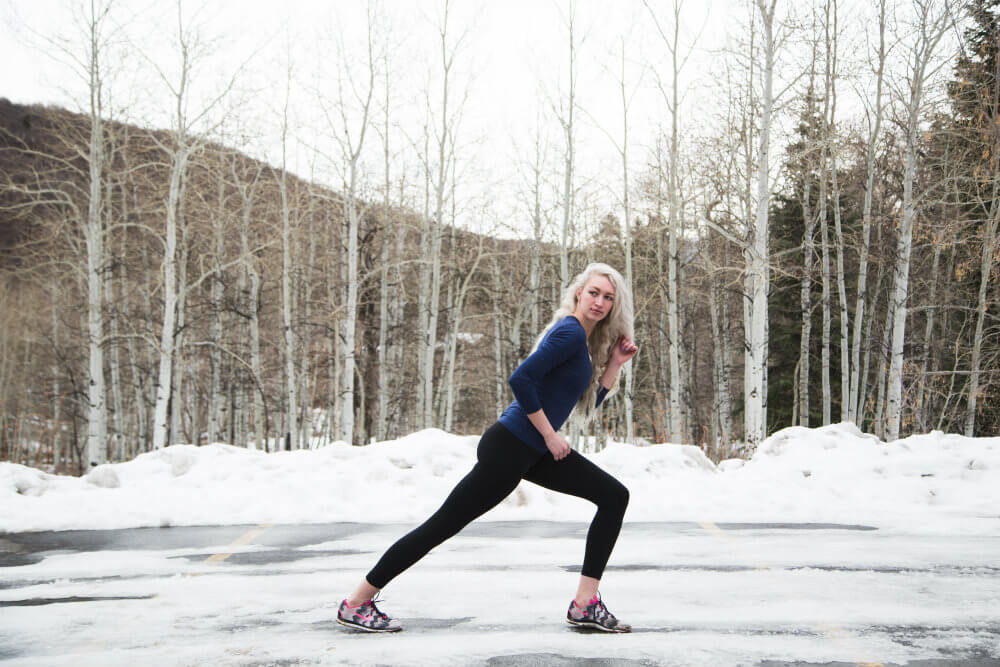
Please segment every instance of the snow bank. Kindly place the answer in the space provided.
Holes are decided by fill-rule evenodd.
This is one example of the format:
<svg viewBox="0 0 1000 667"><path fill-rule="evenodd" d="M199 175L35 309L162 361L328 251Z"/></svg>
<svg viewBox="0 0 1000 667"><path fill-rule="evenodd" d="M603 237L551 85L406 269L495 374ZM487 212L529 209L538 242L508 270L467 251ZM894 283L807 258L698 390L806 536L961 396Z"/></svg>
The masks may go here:
<svg viewBox="0 0 1000 667"><path fill-rule="evenodd" d="M400 439L358 448L339 443L322 449L268 454L221 444L199 447L179 444L123 463L100 466L81 478L53 475L21 465L0 462L0 531L90 529L178 525L346 521L416 522L433 512L474 462L478 436L458 436L427 429ZM856 523L913 530L977 530L985 519L997 520L1000 503L1000 438L968 438L936 432L885 443L847 423L815 429L788 427L766 440L749 462L733 460L714 465L697 447L667 444L639 447L616 443L589 458L621 480L632 491L627 521L798 521ZM592 511L587 502L524 483L485 519L536 519L588 521Z"/></svg>

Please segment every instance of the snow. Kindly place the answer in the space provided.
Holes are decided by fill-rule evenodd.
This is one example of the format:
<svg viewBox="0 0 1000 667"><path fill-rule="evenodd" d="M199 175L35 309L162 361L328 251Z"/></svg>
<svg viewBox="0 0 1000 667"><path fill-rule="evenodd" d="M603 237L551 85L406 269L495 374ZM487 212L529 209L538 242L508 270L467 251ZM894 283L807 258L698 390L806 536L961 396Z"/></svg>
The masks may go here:
<svg viewBox="0 0 1000 667"><path fill-rule="evenodd" d="M430 430L360 448L341 444L311 450L270 454L221 444L175 446L95 469L82 478L52 475L23 465L0 463L0 555L7 555L0 592L0 662L13 666L139 665L499 665L652 664L717 667L769 664L903 664L1000 656L1000 580L997 576L1000 438L967 438L935 432L884 444L846 423L815 429L787 428L765 441L751 459L713 463L696 447L668 444L639 447L615 443L591 458L631 488L627 520L600 589L610 608L638 629L630 636L585 635L568 630L562 616L575 585L584 535L593 510L584 502L524 483L498 507L432 552L414 571L391 582L383 607L407 628L398 635L376 637L345 631L334 623L338 602L390 543L432 512L473 463L478 438ZM80 534L21 536L21 531L173 526L222 525L110 537L102 549Z"/></svg>
<svg viewBox="0 0 1000 667"><path fill-rule="evenodd" d="M125 462L100 466L81 478L49 474L23 465L0 462L0 532L259 523L316 523L346 521L413 523L431 514L474 462L478 436L459 436L432 429L363 447L338 444L311 450L269 453L221 444L204 446L176 445ZM769 521L861 524L910 532L974 534L992 530L1000 505L1000 437L972 438L935 432L885 443L845 423L818 428L789 427L768 438L749 461L729 460L715 465L697 447L671 444L636 447L615 442L589 458L623 482L632 494L625 521L765 522ZM524 520L587 521L591 512L586 502L524 483L483 520Z"/></svg>

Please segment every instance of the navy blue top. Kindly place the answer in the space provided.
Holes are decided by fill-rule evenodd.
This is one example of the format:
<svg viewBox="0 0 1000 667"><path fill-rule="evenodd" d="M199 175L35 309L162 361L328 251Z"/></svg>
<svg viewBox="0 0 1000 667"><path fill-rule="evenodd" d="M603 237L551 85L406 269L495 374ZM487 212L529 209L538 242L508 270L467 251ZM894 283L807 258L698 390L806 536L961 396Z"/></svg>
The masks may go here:
<svg viewBox="0 0 1000 667"><path fill-rule="evenodd" d="M557 322L545 335L537 348L514 372L508 381L515 398L498 420L517 438L541 452L548 451L542 436L526 416L542 409L555 431L559 430L587 389L592 375L592 368L585 329L576 317L569 315ZM598 389L595 407L600 405L608 391L603 386Z"/></svg>

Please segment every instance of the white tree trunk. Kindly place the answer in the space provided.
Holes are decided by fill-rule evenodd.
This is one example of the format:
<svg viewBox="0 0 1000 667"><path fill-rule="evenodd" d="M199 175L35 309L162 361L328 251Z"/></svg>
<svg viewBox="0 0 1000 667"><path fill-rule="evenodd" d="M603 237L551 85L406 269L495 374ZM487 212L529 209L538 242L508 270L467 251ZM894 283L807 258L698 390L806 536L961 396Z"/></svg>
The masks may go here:
<svg viewBox="0 0 1000 667"><path fill-rule="evenodd" d="M102 182L104 171L104 140L102 97L102 86L100 20L92 5L89 20L87 64L90 104L89 112L90 130L88 153L89 198L85 234L87 261L87 286L88 292L87 315L88 345L88 407L87 450L88 466L93 467L106 462L107 428L107 415L103 344L104 340L102 277L105 262L104 233L102 226Z"/></svg>
<svg viewBox="0 0 1000 667"><path fill-rule="evenodd" d="M810 202L812 181L809 177L807 167L802 206L804 222L804 229L802 246L803 252L803 268L800 291L800 302L802 317L798 366L797 390L798 398L798 426L808 427L810 414L810 373L812 314L812 303L811 298L814 245L815 219Z"/></svg>
<svg viewBox="0 0 1000 667"><path fill-rule="evenodd" d="M358 297L358 235L360 216L352 196L348 195L345 199L345 209L347 201L351 201L350 209L346 210L348 225L347 254L347 290L346 311L341 321L342 361L342 386L340 394L339 424L340 428L338 439L354 445L355 415L355 367Z"/></svg>
<svg viewBox="0 0 1000 667"><path fill-rule="evenodd" d="M831 272L827 205L827 167L828 163L827 148L824 144L820 168L819 201L819 216L821 251L821 305L822 309L821 354L821 391L822 425L831 424L831 403L832 399L830 367L831 355ZM824 143L829 139L829 134L824 130L823 137Z"/></svg>
<svg viewBox="0 0 1000 667"><path fill-rule="evenodd" d="M390 227L388 211L388 195L387 193L383 206L383 232L379 286L379 334L377 352L378 391L376 412L375 437L378 442L386 439L388 416L388 403L391 390L389 386L390 375L386 360L390 357L388 330L389 330L389 303L390 296L389 283L390 243ZM386 159L386 171L388 175L388 159ZM388 176L386 182L386 192L388 192Z"/></svg>
<svg viewBox="0 0 1000 667"><path fill-rule="evenodd" d="M423 424L426 428L434 423L434 401L435 397L434 376L441 283L441 250L443 231L443 220L450 164L454 158L453 151L448 151L454 140L450 103L450 89L452 72L457 46L449 47L448 40L449 4L446 0L442 26L439 31L441 52L442 80L439 132L436 137L437 161L437 173L433 183L434 187L435 206L432 224L430 258L430 292L429 296L425 354L423 358L424 406Z"/></svg>
<svg viewBox="0 0 1000 667"><path fill-rule="evenodd" d="M756 211L750 243L747 249L746 285L749 312L746 349L747 383L745 390L745 441L753 451L766 438L766 388L768 293L768 219L770 195L769 180L769 147L773 101L772 82L777 45L774 34L775 1L757 0L763 26L765 63L763 71L763 91L760 106L760 139L756 172Z"/></svg>
<svg viewBox="0 0 1000 667"><path fill-rule="evenodd" d="M391 241L394 232L390 220L390 196L391 182L390 159L390 94L391 90L388 65L384 73L384 92L382 125L383 145L383 165L384 175L382 248L379 287L379 335L377 353L378 394L376 412L375 437L378 442L387 438L389 413L389 397L393 393L390 387L390 375L387 362L393 355L389 348L390 309L389 307L390 293L389 285L390 281ZM394 366L398 375L400 369Z"/></svg>
<svg viewBox="0 0 1000 667"><path fill-rule="evenodd" d="M300 357L299 382L299 394L302 413L300 436L298 448L311 449L313 444L313 404L312 397L314 384L311 380L310 366L312 361L311 348L311 329L308 325L312 320L313 283L306 279L303 286L303 309L304 320L307 324L303 329L300 337L302 353ZM307 263L308 267L316 266L316 254L317 250L316 235L312 224L313 216L312 204L316 199L309 191L309 207L307 213L307 218L310 222L307 228L309 249Z"/></svg>
<svg viewBox="0 0 1000 667"><path fill-rule="evenodd" d="M923 90L937 45L953 23L948 3L936 8L930 0L918 0L915 4L919 15L918 33L911 53L912 59L908 64L908 98L904 101L907 114L905 131L902 218L897 244L897 257L892 300L894 312L886 405L886 440L891 441L899 437L903 407L903 360L912 239L916 210L913 189L916 176L917 147L921 137L920 114L923 102Z"/></svg>
<svg viewBox="0 0 1000 667"><path fill-rule="evenodd" d="M885 36L886 12L886 0L879 0L879 42L874 119L866 146L866 182L862 215L863 219L862 242L859 254L859 262L857 296L854 318L852 353L850 369L850 394L848 402L848 418L860 427L863 421L863 409L864 393L861 387L863 377L860 367L861 333L866 311L868 262L872 221L872 203L875 180L875 151L880 132L883 113L882 94L886 55Z"/></svg>
<svg viewBox="0 0 1000 667"><path fill-rule="evenodd" d="M168 411L173 383L172 372L173 368L178 297L177 274L177 221L180 199L181 181L187 165L187 147L181 142L172 157L170 180L167 203L163 266L163 317L158 349L159 360L154 409L153 436L153 449L161 449L167 445L168 423ZM176 139L183 141L182 137Z"/></svg>
<svg viewBox="0 0 1000 667"><path fill-rule="evenodd" d="M824 87L824 105L820 135L821 148L820 153L819 178L818 215L820 229L821 271L821 302L822 318L821 341L821 397L822 425L831 424L831 404L832 398L830 369L831 353L831 274L828 215L827 211L828 193L828 171L830 147L832 133L829 121L832 79L828 13L824 21L826 36L826 49Z"/></svg>
<svg viewBox="0 0 1000 667"><path fill-rule="evenodd" d="M222 350L224 346L224 329L222 301L223 297L223 280L222 263L225 250L225 232L223 223L225 208L225 181L219 178L218 187L218 201L216 218L212 221L215 234L214 278L211 284L211 297L212 333L210 353L211 374L207 420L207 443L211 444L219 441L221 406L225 399L222 390Z"/></svg>
<svg viewBox="0 0 1000 667"><path fill-rule="evenodd" d="M681 327L678 288L678 240L680 224L679 179L679 105L678 95L680 70L677 62L680 23L679 3L674 2L674 35L670 47L672 58L672 73L670 109L671 114L670 163L668 186L668 282L667 320L669 325L668 344L670 365L669 408L671 419L670 442L677 444L685 442L683 431L684 422L683 393L681 366Z"/></svg>
<svg viewBox="0 0 1000 667"><path fill-rule="evenodd" d="M115 456L118 461L126 461L125 444L125 436L123 423L124 417L124 409L121 385L121 370L122 366L119 342L119 331L118 304L115 300L113 277L113 271L105 271L105 278L104 295L110 314L110 338L112 345L110 352L110 372L113 413L112 418L115 435ZM108 202L112 201L109 182Z"/></svg>
<svg viewBox="0 0 1000 667"><path fill-rule="evenodd" d="M185 185L182 179L180 197L180 209L178 213L178 227L181 232L177 265L177 281L178 287L173 360L172 383L170 406L170 424L168 436L168 444L177 444L184 440L185 430L183 424L184 400L186 396L185 377L188 372L185 344L186 340L186 312L188 248L186 240L184 212L183 204L185 197Z"/></svg>
<svg viewBox="0 0 1000 667"><path fill-rule="evenodd" d="M560 238L560 275L561 289L567 287L570 281L568 257L569 253L570 237L573 225L575 150L575 139L574 116L576 101L575 97L576 91L576 45L574 32L575 8L571 5L568 18L568 71L569 85L566 109L558 115L565 139L562 209L563 214Z"/></svg>
<svg viewBox="0 0 1000 667"><path fill-rule="evenodd" d="M835 242L840 334L840 421L849 421L848 405L850 392L849 325L849 317L847 309L846 284L844 266L844 238L842 228L836 138L836 116L838 65L839 58L838 53L839 36L838 27L838 0L832 0L832 36L829 29L830 25L829 5L827 11L827 61L829 65L829 86L830 110L827 135L829 139L828 145L830 152L831 178L830 182L834 217Z"/></svg>

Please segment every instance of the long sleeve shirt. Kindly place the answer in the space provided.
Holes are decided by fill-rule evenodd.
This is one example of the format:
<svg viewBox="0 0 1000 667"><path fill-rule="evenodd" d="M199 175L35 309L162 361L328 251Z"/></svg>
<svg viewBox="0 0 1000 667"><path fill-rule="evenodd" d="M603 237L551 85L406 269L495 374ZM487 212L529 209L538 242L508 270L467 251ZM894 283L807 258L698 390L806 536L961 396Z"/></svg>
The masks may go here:
<svg viewBox="0 0 1000 667"><path fill-rule="evenodd" d="M591 380L592 368L585 330L577 318L571 315L558 321L545 335L537 348L513 373L508 381L515 398L498 420L519 439L539 451L548 451L543 437L526 416L542 410L555 431L565 423L576 404L586 391ZM601 386L597 394L596 405L600 405L608 391Z"/></svg>

